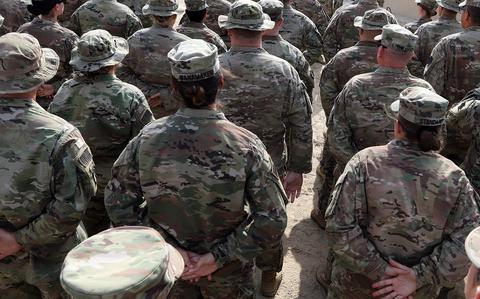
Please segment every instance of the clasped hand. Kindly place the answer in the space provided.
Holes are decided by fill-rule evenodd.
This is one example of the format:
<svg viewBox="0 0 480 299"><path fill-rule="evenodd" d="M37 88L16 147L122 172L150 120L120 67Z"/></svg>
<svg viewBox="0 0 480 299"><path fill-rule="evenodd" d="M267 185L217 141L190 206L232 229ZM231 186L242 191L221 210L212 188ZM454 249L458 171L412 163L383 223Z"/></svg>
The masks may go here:
<svg viewBox="0 0 480 299"><path fill-rule="evenodd" d="M15 236L11 233L3 229L0 229L0 260L4 259L4 258L15 254L20 251L22 247L20 246L16 240Z"/></svg>
<svg viewBox="0 0 480 299"><path fill-rule="evenodd" d="M389 265L385 271L385 278L382 280L373 284L372 287L377 290L372 294L374 298L389 299L413 299L413 295L417 288L416 275L414 271L410 268L392 260L390 260Z"/></svg>
<svg viewBox="0 0 480 299"><path fill-rule="evenodd" d="M186 280L190 282L196 282L205 276L210 281L213 273L218 270L215 259L213 254L209 253L202 255L180 249L178 249L182 256L184 260L185 266L181 279Z"/></svg>

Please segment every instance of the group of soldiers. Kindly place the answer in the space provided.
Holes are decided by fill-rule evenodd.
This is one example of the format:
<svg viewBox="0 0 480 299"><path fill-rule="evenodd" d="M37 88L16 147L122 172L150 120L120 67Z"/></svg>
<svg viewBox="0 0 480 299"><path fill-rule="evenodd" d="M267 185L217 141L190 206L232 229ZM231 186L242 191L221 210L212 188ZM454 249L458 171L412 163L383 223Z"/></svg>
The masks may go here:
<svg viewBox="0 0 480 299"><path fill-rule="evenodd" d="M467 299L479 298L480 240L480 216L478 192L480 188L480 88L480 0L417 0L419 20L402 27L380 0L358 0L343 6L343 1L251 0L185 0L186 10L181 20L178 0L31 0L12 0L0 2L0 217L0 298L255 298L254 267L261 269L260 293L273 298L282 282L283 251L282 238L287 222L286 205L301 196L304 175L312 171L312 109L314 82L312 64L324 64L320 78L320 100L327 119L327 130L314 188L315 207L310 216L328 234L328 268L319 268L317 279L331 298L447 298L468 273L465 290Z"/></svg>

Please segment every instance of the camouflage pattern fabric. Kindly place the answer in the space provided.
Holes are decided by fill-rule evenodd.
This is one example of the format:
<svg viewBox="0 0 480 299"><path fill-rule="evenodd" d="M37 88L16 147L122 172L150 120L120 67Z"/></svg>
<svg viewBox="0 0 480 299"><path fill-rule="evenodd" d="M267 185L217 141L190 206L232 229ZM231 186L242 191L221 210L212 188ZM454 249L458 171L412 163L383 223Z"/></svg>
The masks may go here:
<svg viewBox="0 0 480 299"><path fill-rule="evenodd" d="M466 29L462 32L450 35L442 39L432 51L430 63L426 66L425 75L425 79L432 84L437 93L449 100L452 106L458 102L471 90L475 88L480 80L480 53L478 50L480 46L480 26L474 26Z"/></svg>
<svg viewBox="0 0 480 299"><path fill-rule="evenodd" d="M308 62L301 51L297 48L282 38L280 35L276 36L271 36L263 35L263 48L270 54L283 59L290 63L294 67L298 73L301 79L305 85L311 100L313 100L314 74Z"/></svg>
<svg viewBox="0 0 480 299"><path fill-rule="evenodd" d="M328 123L328 136L332 152L338 163L345 165L355 153L368 147L385 144L393 138L394 120L387 116L386 108L397 99L402 91L408 87L424 87L433 90L429 83L410 74L406 68L402 69L380 67L374 72L355 76L347 83L335 101Z"/></svg>
<svg viewBox="0 0 480 299"><path fill-rule="evenodd" d="M465 277L470 263L465 253L464 242L467 235L471 230L479 225L478 199L465 174L453 162L434 152L423 152L414 144L405 141L395 140L387 145L365 149L357 154L351 159L337 183L326 215L327 221L327 235L335 256L332 275L332 282L329 287L328 298L371 298L372 289L371 285L382 278L389 259L393 259L404 265L414 269L417 279L417 288L414 297L422 299L436 298L442 287L453 287L455 283Z"/></svg>
<svg viewBox="0 0 480 299"><path fill-rule="evenodd" d="M89 0L65 0L64 5L64 11L62 15L58 18L60 23L65 26L67 26L70 18L73 13L83 4Z"/></svg>
<svg viewBox="0 0 480 299"><path fill-rule="evenodd" d="M120 3L127 5L135 14L140 19L144 29L145 28L149 27L154 23L149 15L144 15L142 11L142 8L147 4L148 0L116 0Z"/></svg>
<svg viewBox="0 0 480 299"><path fill-rule="evenodd" d="M226 35L226 31L221 29L218 24L218 17L221 15L227 15L230 9L231 3L225 0L207 0L207 4L210 6L207 9L207 17L205 20L205 25L212 30L218 34L222 37Z"/></svg>
<svg viewBox="0 0 480 299"><path fill-rule="evenodd" d="M327 13L323 5L317 0L293 0L292 3L294 8L299 11L306 15L310 19L311 19L316 26L318 31L321 33L325 32L329 22L329 18Z"/></svg>
<svg viewBox="0 0 480 299"><path fill-rule="evenodd" d="M227 47L224 42L219 35L212 30L208 28L205 24L201 23L194 22L187 20L175 29L176 31L189 37L193 39L201 39L206 41L217 46L219 53L223 53L227 51Z"/></svg>
<svg viewBox="0 0 480 299"><path fill-rule="evenodd" d="M150 102L150 106L156 118L172 114L178 109L179 105L178 99L174 98L170 91L171 77L171 73L170 66L167 59L167 53L177 44L190 38L169 28L164 28L159 25L155 24L152 27L141 30L137 32L128 40L130 52L123 62L124 67L118 75L123 80L138 87L145 95L148 99L157 93L161 93L161 103L154 103Z"/></svg>
<svg viewBox="0 0 480 299"><path fill-rule="evenodd" d="M175 114L153 122L144 128L140 134L132 140L114 164L112 178L105 191L105 204L111 220L116 225L133 225L147 222L162 233L168 242L199 254L212 253L220 270L215 273L219 277L237 277L237 279L215 279L199 289L208 289L210 296L215 296L216 292L233 294L227 291L253 284L250 270L239 271L238 263L245 265L251 264L256 255L265 250L277 247L281 240L287 221L285 205L286 196L274 169L274 165L261 141L252 133L228 121L222 113L216 111L182 108ZM205 298L226 298L222 296ZM250 211L245 210L247 203ZM245 280L238 286L239 280Z"/></svg>
<svg viewBox="0 0 480 299"><path fill-rule="evenodd" d="M269 54L264 49L232 47L228 52L220 56L220 65L229 73L225 77L225 84L219 95L219 100L228 119L256 134L265 145L274 162L276 168L281 177L287 170L299 173L307 173L311 171L312 145L311 105L304 86L295 69L286 61ZM286 141L285 133L291 131L290 137Z"/></svg>
<svg viewBox="0 0 480 299"><path fill-rule="evenodd" d="M280 33L284 39L302 51L308 62L312 65L317 62L320 63L324 63L323 50L323 44L322 37L315 25L309 18L302 13L294 9L289 4L285 4L283 12L284 24L281 29Z"/></svg>
<svg viewBox="0 0 480 299"><path fill-rule="evenodd" d="M13 32L17 31L18 28L25 23L29 22L31 20L31 16L27 9L27 2L20 0L10 0L6 1L0 1L0 13L4 18L3 28L0 28L0 33L4 33Z"/></svg>
<svg viewBox="0 0 480 299"><path fill-rule="evenodd" d="M96 183L91 152L77 129L60 118L48 113L32 100L24 99L8 99L0 97L0 157L2 184L0 200L0 227L14 233L17 241L24 249L16 255L0 260L0 291L3 296L13 290L19 291L34 287L40 290L43 298L57 298L62 291L58 277L63 259L69 250L77 244L76 229L91 197L95 194ZM40 298L32 296L26 298Z"/></svg>
<svg viewBox="0 0 480 299"><path fill-rule="evenodd" d="M405 24L405 28L409 30L413 33L415 33L420 26L428 22L431 22L432 20L432 19L427 17L423 17L418 20L414 22L412 22Z"/></svg>
<svg viewBox="0 0 480 299"><path fill-rule="evenodd" d="M114 0L90 0L81 6L72 14L68 28L74 31L80 36L88 31L96 29L103 29L111 33L112 35L127 38L137 31L143 28L140 20L132 11L129 7Z"/></svg>

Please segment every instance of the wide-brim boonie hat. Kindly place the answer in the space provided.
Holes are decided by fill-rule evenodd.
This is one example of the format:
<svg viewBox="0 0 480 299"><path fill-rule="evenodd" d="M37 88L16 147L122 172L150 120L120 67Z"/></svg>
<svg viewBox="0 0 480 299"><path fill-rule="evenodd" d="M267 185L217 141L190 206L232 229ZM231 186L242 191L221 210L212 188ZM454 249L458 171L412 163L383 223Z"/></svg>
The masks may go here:
<svg viewBox="0 0 480 299"><path fill-rule="evenodd" d="M220 15L218 18L218 24L220 28L225 29L245 29L255 31L263 31L271 29L275 27L275 22L271 20L268 14L263 13L262 7L259 3L248 0L238 0L232 4L228 15Z"/></svg>
<svg viewBox="0 0 480 299"><path fill-rule="evenodd" d="M435 0L435 3L433 0L425 2L425 0L415 0L415 2L416 4L421 6L421 7L429 12L431 16L433 16L437 15L436 9L438 4L437 5Z"/></svg>
<svg viewBox="0 0 480 299"><path fill-rule="evenodd" d="M264 18L262 22L263 23L255 24L241 24L240 20L235 20L231 18L228 17L230 16L220 15L218 18L218 23L220 28L225 29L246 29L254 31L263 31L272 29L275 25L275 21L271 21L270 17L266 14L264 14Z"/></svg>
<svg viewBox="0 0 480 299"><path fill-rule="evenodd" d="M381 31L384 25L376 26L372 24L368 24L368 23L366 20L364 23L364 17L360 16L356 16L354 20L354 26L361 29L366 30L377 31Z"/></svg>
<svg viewBox="0 0 480 299"><path fill-rule="evenodd" d="M142 10L142 14L145 15L152 15L157 16L166 17L174 15L181 13L181 11L179 8L178 2L174 1L150 0L143 6Z"/></svg>
<svg viewBox="0 0 480 299"><path fill-rule="evenodd" d="M437 1L437 5L444 8L458 13L459 11L460 13L460 8L459 3L460 5L460 1L450 0L435 0Z"/></svg>
<svg viewBox="0 0 480 299"><path fill-rule="evenodd" d="M0 61L2 59L3 67L0 71L0 94L19 93L31 92L48 81L55 76L59 67L60 61L59 57L54 50L47 48L42 48L37 39L28 34L22 33L9 33L0 37Z"/></svg>

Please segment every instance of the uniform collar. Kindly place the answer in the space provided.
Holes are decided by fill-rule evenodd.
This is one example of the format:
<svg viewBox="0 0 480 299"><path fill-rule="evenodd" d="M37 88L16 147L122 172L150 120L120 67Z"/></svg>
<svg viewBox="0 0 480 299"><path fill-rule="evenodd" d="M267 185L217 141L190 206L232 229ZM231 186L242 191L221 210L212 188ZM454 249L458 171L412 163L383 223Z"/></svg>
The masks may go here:
<svg viewBox="0 0 480 299"><path fill-rule="evenodd" d="M362 46L373 47L377 48L378 47L378 43L375 41L360 41L354 46Z"/></svg>
<svg viewBox="0 0 480 299"><path fill-rule="evenodd" d="M221 112L216 110L206 109L195 109L189 108L183 107L185 108L180 108L176 113L176 115L184 117L192 118L211 119L222 120L226 120L225 114Z"/></svg>
<svg viewBox="0 0 480 299"><path fill-rule="evenodd" d="M457 18L451 18L443 16L440 16L438 20L440 21L453 23L455 23L453 22L458 23L456 19Z"/></svg>
<svg viewBox="0 0 480 299"><path fill-rule="evenodd" d="M403 68L403 69L387 67L379 66L375 72L376 73L387 73L404 74L410 74L407 68L408 67Z"/></svg>
<svg viewBox="0 0 480 299"><path fill-rule="evenodd" d="M229 51L230 52L264 52L266 51L262 48L252 47L248 47L232 46Z"/></svg>
<svg viewBox="0 0 480 299"><path fill-rule="evenodd" d="M193 22L189 20L186 20L184 24L181 24L182 26L196 28L207 28L207 27L204 23L198 22Z"/></svg>
<svg viewBox="0 0 480 299"><path fill-rule="evenodd" d="M418 145L418 144L406 140L394 139L387 144L390 146L406 148L417 151L421 151Z"/></svg>
<svg viewBox="0 0 480 299"><path fill-rule="evenodd" d="M264 35L262 38L262 40L282 40L283 38L282 39L281 35L272 36L268 36Z"/></svg>

